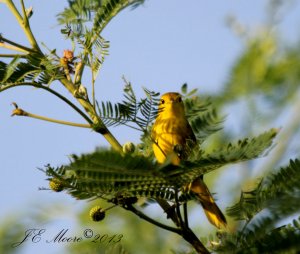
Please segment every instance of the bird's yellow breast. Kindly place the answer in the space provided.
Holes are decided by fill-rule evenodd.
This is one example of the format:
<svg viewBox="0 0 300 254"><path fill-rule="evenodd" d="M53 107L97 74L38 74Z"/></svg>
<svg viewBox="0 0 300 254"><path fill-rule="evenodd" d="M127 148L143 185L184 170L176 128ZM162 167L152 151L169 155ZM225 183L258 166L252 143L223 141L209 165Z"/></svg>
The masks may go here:
<svg viewBox="0 0 300 254"><path fill-rule="evenodd" d="M180 159L178 155L174 150L174 147L179 145L184 146L186 142L185 138L187 131L187 123L185 119L180 119L175 117L167 118L162 118L158 117L153 127L152 135L153 141L154 139L153 150L156 158L159 163L163 163L167 157L170 157L171 161L174 165L178 165L180 163Z"/></svg>
<svg viewBox="0 0 300 254"><path fill-rule="evenodd" d="M163 163L168 158L171 160L172 164L177 165L180 163L180 159L183 158L184 151L186 147L187 139L195 141L195 137L191 128L186 118L185 114L184 105L180 94L178 93L170 92L162 95L159 106L159 112L155 122L152 130L153 148L154 154L156 158L159 163Z"/></svg>

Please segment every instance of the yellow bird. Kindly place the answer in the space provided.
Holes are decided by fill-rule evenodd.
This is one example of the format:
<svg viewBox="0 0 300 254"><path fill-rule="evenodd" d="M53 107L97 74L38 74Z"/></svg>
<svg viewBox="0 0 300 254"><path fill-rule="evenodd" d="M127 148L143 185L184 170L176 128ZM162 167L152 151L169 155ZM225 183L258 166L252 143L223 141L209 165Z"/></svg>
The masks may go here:
<svg viewBox="0 0 300 254"><path fill-rule="evenodd" d="M155 157L159 163L163 163L169 158L173 165L179 165L181 160L184 160L188 154L188 148L191 144L196 145L196 138L188 121L185 115L185 111L181 96L179 93L172 92L162 95L159 106L159 112L153 127L151 135L153 140L153 149ZM189 185L189 189L196 194L202 206L209 221L214 225L219 228L226 225L226 218L216 204L212 196L204 182L200 176Z"/></svg>

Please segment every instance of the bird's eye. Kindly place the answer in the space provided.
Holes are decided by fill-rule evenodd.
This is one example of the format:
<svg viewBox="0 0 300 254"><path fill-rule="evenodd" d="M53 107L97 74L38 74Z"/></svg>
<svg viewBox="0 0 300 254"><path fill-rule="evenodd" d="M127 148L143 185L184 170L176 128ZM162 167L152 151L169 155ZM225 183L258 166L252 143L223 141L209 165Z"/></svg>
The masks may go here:
<svg viewBox="0 0 300 254"><path fill-rule="evenodd" d="M182 102L182 98L180 97L178 97L177 101L180 102Z"/></svg>
<svg viewBox="0 0 300 254"><path fill-rule="evenodd" d="M165 100L161 99L161 104L164 104L165 102Z"/></svg>

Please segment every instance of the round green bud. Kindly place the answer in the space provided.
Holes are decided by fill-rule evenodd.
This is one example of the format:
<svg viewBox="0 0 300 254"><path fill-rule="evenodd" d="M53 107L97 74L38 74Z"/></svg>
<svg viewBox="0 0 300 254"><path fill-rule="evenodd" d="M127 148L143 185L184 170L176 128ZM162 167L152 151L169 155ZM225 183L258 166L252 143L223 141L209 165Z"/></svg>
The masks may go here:
<svg viewBox="0 0 300 254"><path fill-rule="evenodd" d="M103 220L105 217L105 212L100 206L97 206L93 207L90 211L90 216L92 220L97 222Z"/></svg>
<svg viewBox="0 0 300 254"><path fill-rule="evenodd" d="M49 181L49 185L50 189L56 192L59 192L63 190L64 188L64 186L61 180L57 178L53 178Z"/></svg>
<svg viewBox="0 0 300 254"><path fill-rule="evenodd" d="M131 142L126 142L123 146L123 152L125 153L132 154L135 150L135 145Z"/></svg>

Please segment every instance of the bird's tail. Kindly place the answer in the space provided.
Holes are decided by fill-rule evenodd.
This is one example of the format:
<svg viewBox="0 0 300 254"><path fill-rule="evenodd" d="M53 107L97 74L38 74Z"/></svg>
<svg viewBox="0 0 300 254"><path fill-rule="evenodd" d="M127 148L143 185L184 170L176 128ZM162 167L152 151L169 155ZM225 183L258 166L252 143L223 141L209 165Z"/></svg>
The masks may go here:
<svg viewBox="0 0 300 254"><path fill-rule="evenodd" d="M222 212L216 204L213 198L206 185L201 178L198 178L192 182L189 187L190 191L191 191L196 194L204 210L207 217L211 224L215 225L217 228L226 227L227 222L225 217Z"/></svg>

